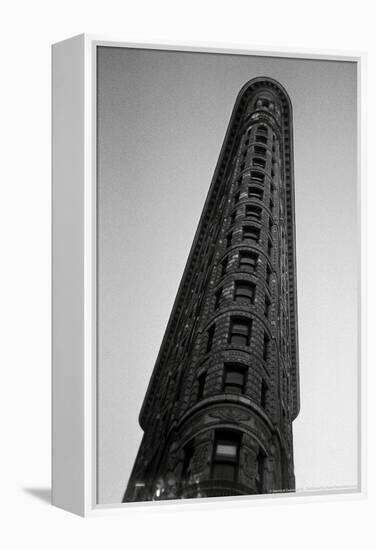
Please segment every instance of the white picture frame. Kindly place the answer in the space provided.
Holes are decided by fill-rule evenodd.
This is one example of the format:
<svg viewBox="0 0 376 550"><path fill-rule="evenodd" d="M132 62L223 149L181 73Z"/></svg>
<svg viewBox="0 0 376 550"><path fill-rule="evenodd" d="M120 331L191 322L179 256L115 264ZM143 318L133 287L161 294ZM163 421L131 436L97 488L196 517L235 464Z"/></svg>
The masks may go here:
<svg viewBox="0 0 376 550"><path fill-rule="evenodd" d="M199 503L189 500L154 503L145 502L107 505L97 503L96 421L97 386L96 382L97 362L97 208L96 153L97 143L96 120L96 51L99 46L245 55L336 61L351 61L357 64L358 84L358 146L364 134L364 112L363 105L365 56L361 53L345 54L338 52L307 52L240 49L229 46L176 44L132 44L86 35L79 35L54 45L52 49L52 205L53 215L52 230L53 244L52 267L53 276L52 289L53 304L52 318L52 501L54 505L83 516L89 516L122 511L126 514L132 507L183 506L217 506L221 498L203 500ZM289 493L285 495L263 495L240 499L231 499L231 505L248 506L267 502L272 498L274 503L334 499L363 498L366 492L365 467L365 396L364 343L361 329L364 324L364 279L362 239L364 221L361 215L364 204L364 152L358 147L358 161L357 203L359 252L358 291L360 314L358 321L358 481L356 489L348 490Z"/></svg>

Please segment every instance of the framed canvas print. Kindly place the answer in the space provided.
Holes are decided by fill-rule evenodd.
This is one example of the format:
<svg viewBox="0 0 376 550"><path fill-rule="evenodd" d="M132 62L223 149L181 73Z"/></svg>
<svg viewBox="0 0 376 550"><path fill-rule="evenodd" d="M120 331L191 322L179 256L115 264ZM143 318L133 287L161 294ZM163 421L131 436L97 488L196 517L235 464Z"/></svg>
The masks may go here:
<svg viewBox="0 0 376 550"><path fill-rule="evenodd" d="M115 508L198 505L231 500L250 504L262 499L287 500L364 494L361 381L361 181L360 176L361 56L320 53L274 52L177 45L126 44L81 35L53 45L53 504L84 516Z"/></svg>

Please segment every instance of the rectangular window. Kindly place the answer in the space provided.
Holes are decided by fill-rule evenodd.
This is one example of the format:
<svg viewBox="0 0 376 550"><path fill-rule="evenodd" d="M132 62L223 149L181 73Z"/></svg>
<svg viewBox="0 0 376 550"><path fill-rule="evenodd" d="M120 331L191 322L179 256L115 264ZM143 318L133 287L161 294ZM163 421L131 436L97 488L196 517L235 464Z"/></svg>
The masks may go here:
<svg viewBox="0 0 376 550"><path fill-rule="evenodd" d="M259 240L260 236L260 229L256 227L249 225L245 226L243 226L243 232L242 239L245 240L250 240L256 242Z"/></svg>
<svg viewBox="0 0 376 550"><path fill-rule="evenodd" d="M267 404L267 401L268 387L264 379L262 381L261 388L261 392L260 403L262 408L265 409Z"/></svg>
<svg viewBox="0 0 376 550"><path fill-rule="evenodd" d="M268 135L268 130L266 126L259 126L257 129L257 135L261 135L266 136Z"/></svg>
<svg viewBox="0 0 376 550"><path fill-rule="evenodd" d="M256 199L262 201L263 199L263 190L259 188L254 186L250 186L248 189L248 197L251 199Z"/></svg>
<svg viewBox="0 0 376 550"><path fill-rule="evenodd" d="M265 362L268 362L270 357L270 338L267 333L264 333L263 353L263 358Z"/></svg>
<svg viewBox="0 0 376 550"><path fill-rule="evenodd" d="M234 300L241 300L246 301L250 304L252 304L254 300L255 292L255 284L247 281L235 281L234 296Z"/></svg>
<svg viewBox="0 0 376 550"><path fill-rule="evenodd" d="M229 343L235 345L245 346L249 346L250 342L251 330L251 320L243 318L232 318L230 326Z"/></svg>
<svg viewBox="0 0 376 550"><path fill-rule="evenodd" d="M266 149L263 147L259 146L255 146L254 148L254 152L258 155L266 156Z"/></svg>
<svg viewBox="0 0 376 550"><path fill-rule="evenodd" d="M242 365L234 364L224 364L224 369L223 392L228 393L243 394L245 390L247 368Z"/></svg>
<svg viewBox="0 0 376 550"><path fill-rule="evenodd" d="M259 207L255 205L247 205L246 208L245 213L247 218L249 218L257 220L261 220L261 216L262 212L261 207Z"/></svg>
<svg viewBox="0 0 376 550"><path fill-rule="evenodd" d="M212 348L213 341L215 330L215 324L213 324L208 330L208 337L207 342L206 353L210 352Z"/></svg>
<svg viewBox="0 0 376 550"><path fill-rule="evenodd" d="M239 190L236 194L235 192L234 198L234 202L236 205L239 201L240 197L240 193Z"/></svg>
<svg viewBox="0 0 376 550"><path fill-rule="evenodd" d="M238 464L239 458L239 451L241 438L241 434L239 433L228 431L216 431L215 437L212 470L211 475L212 479L228 481L235 481L237 477Z"/></svg>
<svg viewBox="0 0 376 550"><path fill-rule="evenodd" d="M230 218L230 223L232 226L235 222L237 211L235 210L232 214Z"/></svg>
<svg viewBox="0 0 376 550"><path fill-rule="evenodd" d="M265 301L264 312L266 318L269 319L270 311L271 301L268 295L266 293L265 297Z"/></svg>
<svg viewBox="0 0 376 550"><path fill-rule="evenodd" d="M228 257L226 257L221 263L221 276L224 276L226 273L228 265Z"/></svg>
<svg viewBox="0 0 376 550"><path fill-rule="evenodd" d="M265 174L264 174L261 172L252 170L251 173L251 180L252 180L258 183L264 184L265 178Z"/></svg>
<svg viewBox="0 0 376 550"><path fill-rule="evenodd" d="M256 141L259 143L267 144L267 140L268 141L266 136L261 135L257 135L256 137Z"/></svg>
<svg viewBox="0 0 376 550"><path fill-rule="evenodd" d="M226 240L226 246L227 248L231 246L232 242L232 232L231 232L227 235Z"/></svg>
<svg viewBox="0 0 376 550"><path fill-rule="evenodd" d="M215 292L215 303L214 308L217 309L220 305L220 304L222 297L222 288L221 288Z"/></svg>
<svg viewBox="0 0 376 550"><path fill-rule="evenodd" d="M206 371L203 372L203 373L199 375L198 380L197 400L198 401L202 399L204 394L205 385L206 379Z"/></svg>
<svg viewBox="0 0 376 550"><path fill-rule="evenodd" d="M258 157L254 157L252 161L253 166L257 166L262 168L265 169L266 163L266 161L262 158Z"/></svg>
<svg viewBox="0 0 376 550"><path fill-rule="evenodd" d="M252 252L242 251L240 251L239 256L239 268L241 269L245 269L253 271L255 271L257 266L258 255Z"/></svg>

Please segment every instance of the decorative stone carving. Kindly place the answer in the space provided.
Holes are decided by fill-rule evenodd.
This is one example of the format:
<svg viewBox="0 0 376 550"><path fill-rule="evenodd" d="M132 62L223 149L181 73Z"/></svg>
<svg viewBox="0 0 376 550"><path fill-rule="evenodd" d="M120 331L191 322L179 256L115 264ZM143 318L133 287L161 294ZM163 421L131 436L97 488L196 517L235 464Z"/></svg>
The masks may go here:
<svg viewBox="0 0 376 550"><path fill-rule="evenodd" d="M228 408L223 410L217 410L209 413L210 416L222 420L232 422L236 422L247 421L251 419L251 414L244 411L240 409L232 409Z"/></svg>
<svg viewBox="0 0 376 550"><path fill-rule="evenodd" d="M209 457L210 445L206 445L198 448L195 453L192 459L191 466L191 470L192 474L197 474L202 472L206 465L208 461Z"/></svg>
<svg viewBox="0 0 376 550"><path fill-rule="evenodd" d="M252 453L248 452L244 454L243 463L243 467L245 475L250 478L254 478L256 474L256 464L255 457Z"/></svg>

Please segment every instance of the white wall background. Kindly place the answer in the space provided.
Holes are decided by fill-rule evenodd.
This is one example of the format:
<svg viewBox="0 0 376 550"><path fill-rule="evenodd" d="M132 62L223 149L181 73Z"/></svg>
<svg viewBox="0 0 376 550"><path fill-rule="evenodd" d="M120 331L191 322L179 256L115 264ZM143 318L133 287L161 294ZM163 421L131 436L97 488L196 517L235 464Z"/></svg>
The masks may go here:
<svg viewBox="0 0 376 550"><path fill-rule="evenodd" d="M376 47L371 0L348 4L336 0L308 2L270 0L267 5L249 0L228 2L193 0L186 2L163 1L147 2L68 0L64 2L9 2L2 10L2 38L1 135L2 143L0 221L1 248L3 261L1 273L1 380L0 409L2 425L1 480L2 526L0 532L0 542L3 548L111 548L119 546L131 548L176 548L176 538L180 549L203 548L209 545L221 549L243 545L296 549L337 548L374 548L375 464L376 410L374 400L369 400L368 426L369 436L369 498L360 502L339 502L259 507L182 512L144 512L85 521L48 505L45 500L50 481L50 318L50 160L50 44L83 31L106 35L129 41L207 41L279 48L321 48L369 51L367 124L370 131L376 124L374 98L376 94ZM370 209L368 224L369 258L368 262L370 286L367 297L370 343L373 339L375 302L375 258L374 253L375 217ZM375 203L375 170L370 161L367 206ZM375 388L375 354L370 345L367 387ZM367 148L372 162L376 145L374 132L369 131Z"/></svg>

